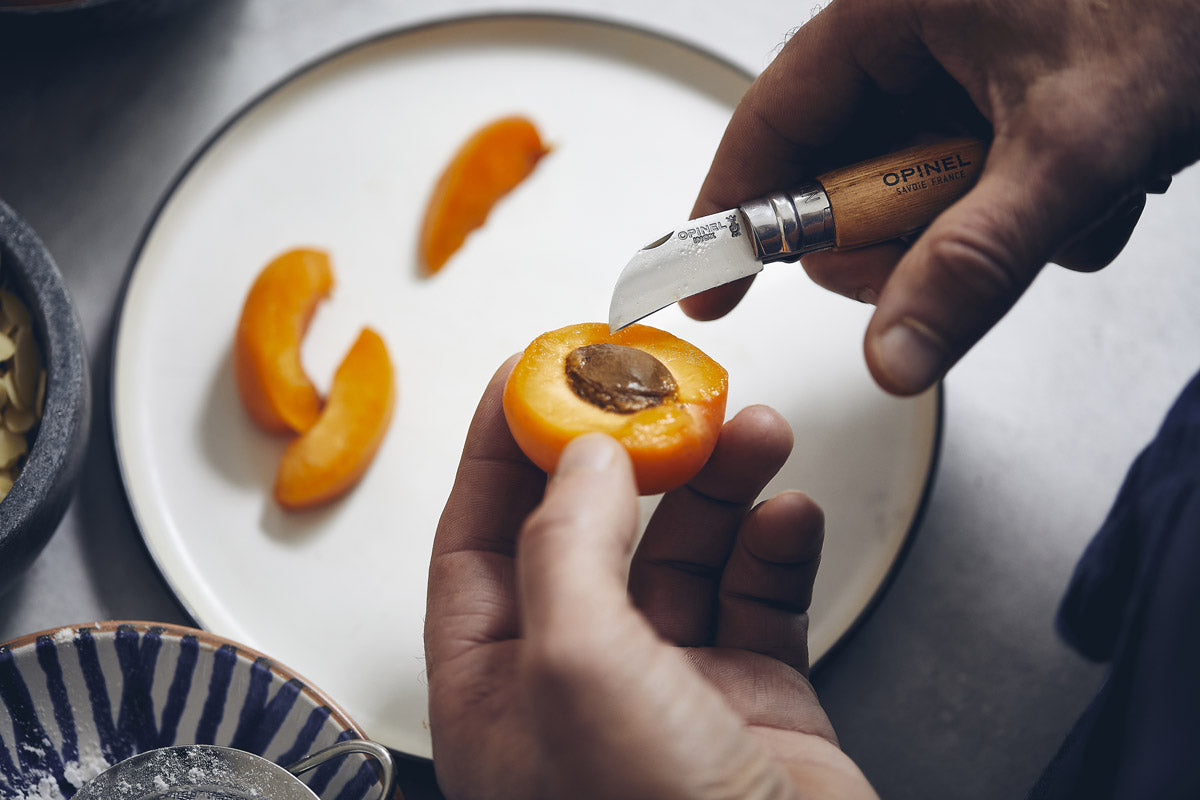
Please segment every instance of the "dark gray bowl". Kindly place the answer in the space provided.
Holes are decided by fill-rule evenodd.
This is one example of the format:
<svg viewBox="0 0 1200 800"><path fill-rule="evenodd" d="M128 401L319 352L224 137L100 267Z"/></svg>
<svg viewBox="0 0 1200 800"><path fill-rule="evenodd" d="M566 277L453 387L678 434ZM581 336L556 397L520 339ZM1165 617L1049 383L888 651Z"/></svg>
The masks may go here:
<svg viewBox="0 0 1200 800"><path fill-rule="evenodd" d="M174 16L198 3L201 0L0 0L0 26L16 27L19 32L45 32L51 34L75 34L87 36L126 29L130 27Z"/></svg>
<svg viewBox="0 0 1200 800"><path fill-rule="evenodd" d="M56 529L70 501L82 466L90 421L91 397L86 348L79 319L58 268L47 250L31 228L5 204L0 201L0 272L11 288L28 306L47 371L46 393L42 420L37 429L24 467L8 495L0 503L0 593L4 592L38 555Z"/></svg>

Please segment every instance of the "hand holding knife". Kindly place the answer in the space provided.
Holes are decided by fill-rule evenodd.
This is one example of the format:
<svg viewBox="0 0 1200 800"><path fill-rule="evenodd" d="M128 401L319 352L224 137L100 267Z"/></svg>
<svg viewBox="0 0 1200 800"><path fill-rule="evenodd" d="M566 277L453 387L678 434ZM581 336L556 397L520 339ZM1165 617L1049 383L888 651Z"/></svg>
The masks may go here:
<svg viewBox="0 0 1200 800"><path fill-rule="evenodd" d="M690 222L641 249L619 275L610 303L609 327L614 332L683 298L759 272L766 263L798 260L803 254L821 250L849 250L893 239L925 227L973 185L983 166L986 148L978 139L960 138L908 148L888 155L826 173L792 191L778 192Z"/></svg>

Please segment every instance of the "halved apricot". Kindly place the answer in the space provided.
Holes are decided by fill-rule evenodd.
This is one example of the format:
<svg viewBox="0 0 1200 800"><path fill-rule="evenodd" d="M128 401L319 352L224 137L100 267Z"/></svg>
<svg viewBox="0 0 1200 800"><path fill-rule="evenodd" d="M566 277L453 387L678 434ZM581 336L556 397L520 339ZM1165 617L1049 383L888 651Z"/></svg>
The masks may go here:
<svg viewBox="0 0 1200 800"><path fill-rule="evenodd" d="M309 508L333 500L353 487L365 473L383 440L391 419L396 395L392 365L384 340L371 328L364 328L335 373L328 399L316 423L288 446L281 458L276 477L273 495L280 505L289 509Z"/></svg>
<svg viewBox="0 0 1200 800"><path fill-rule="evenodd" d="M601 431L618 439L631 457L640 494L658 494L686 483L705 463L713 450L725 416L728 379L727 370L690 343L650 326L632 325L612 335L605 323L585 323L566 327L540 335L525 350L506 382L503 401L507 423L519 447L539 468L552 473L567 442L584 432Z"/></svg>
<svg viewBox="0 0 1200 800"><path fill-rule="evenodd" d="M493 121L473 134L452 157L436 184L428 204L420 233L419 256L424 275L434 275L462 245L470 233L484 224L492 208L500 199L528 177L542 157L549 152L534 124L524 116L510 116Z"/></svg>
<svg viewBox="0 0 1200 800"><path fill-rule="evenodd" d="M301 364L301 344L318 304L331 293L334 281L329 256L323 251L311 249L294 249L280 255L267 264L253 283L244 302L235 337L234 357L236 382L242 402L254 422L270 433L305 432L316 422L322 407L320 395Z"/></svg>

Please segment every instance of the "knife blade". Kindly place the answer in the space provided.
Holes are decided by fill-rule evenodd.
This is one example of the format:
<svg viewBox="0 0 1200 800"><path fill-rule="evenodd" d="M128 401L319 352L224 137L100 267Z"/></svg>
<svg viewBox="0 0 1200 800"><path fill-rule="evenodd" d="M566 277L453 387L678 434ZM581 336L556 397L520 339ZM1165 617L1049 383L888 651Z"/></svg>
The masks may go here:
<svg viewBox="0 0 1200 800"><path fill-rule="evenodd" d="M772 193L734 208L690 221L639 250L620 273L610 301L609 326L612 333L686 297L759 272L767 263L796 261L804 254L821 250L850 250L890 240L922 229L973 185L982 169L986 148L979 139L960 138L919 145L826 173L792 190Z"/></svg>

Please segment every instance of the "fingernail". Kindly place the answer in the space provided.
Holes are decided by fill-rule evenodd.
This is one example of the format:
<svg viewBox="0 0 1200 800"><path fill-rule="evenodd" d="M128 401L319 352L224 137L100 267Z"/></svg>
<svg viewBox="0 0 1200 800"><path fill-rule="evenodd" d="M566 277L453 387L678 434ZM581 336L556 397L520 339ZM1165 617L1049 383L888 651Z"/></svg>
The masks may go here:
<svg viewBox="0 0 1200 800"><path fill-rule="evenodd" d="M556 475L571 472L597 472L606 470L613 465L615 444L609 437L599 434L588 434L577 437L567 444L560 457L555 471Z"/></svg>
<svg viewBox="0 0 1200 800"><path fill-rule="evenodd" d="M906 318L882 333L875 342L875 353L878 362L891 381L893 389L903 394L914 394L927 388L937 380L944 368L948 357L948 349L940 337L926 326L910 318Z"/></svg>
<svg viewBox="0 0 1200 800"><path fill-rule="evenodd" d="M863 304L876 305L878 301L878 293L869 286L865 286L858 289L855 293L855 299Z"/></svg>

